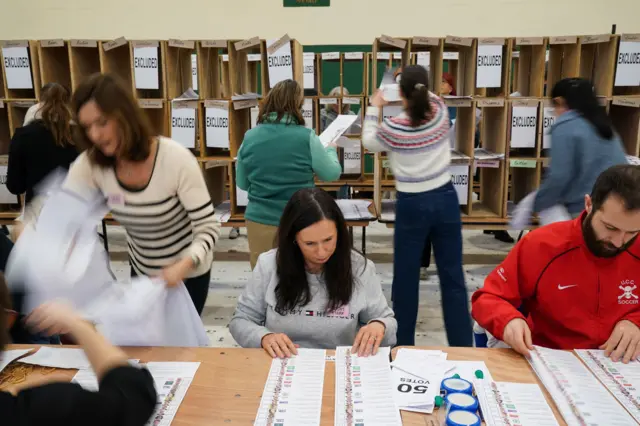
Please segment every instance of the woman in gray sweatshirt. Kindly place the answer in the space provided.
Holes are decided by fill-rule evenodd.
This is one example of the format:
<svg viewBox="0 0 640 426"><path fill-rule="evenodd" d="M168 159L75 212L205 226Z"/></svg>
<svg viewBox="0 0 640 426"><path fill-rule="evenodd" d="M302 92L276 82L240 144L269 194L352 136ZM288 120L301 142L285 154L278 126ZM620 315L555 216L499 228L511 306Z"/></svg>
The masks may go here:
<svg viewBox="0 0 640 426"><path fill-rule="evenodd" d="M567 78L556 83L551 91L555 110L556 120L551 129L551 160L549 169L536 195L533 211L540 212L556 205L563 205L572 217L577 217L584 209L584 194L590 194L597 177L604 171L614 165L627 163L621 140L613 129L611 121L603 107L599 105L592 83L586 79L576 78Z"/></svg>
<svg viewBox="0 0 640 426"><path fill-rule="evenodd" d="M296 353L296 347L333 349L338 346L353 345L353 350L364 356L376 353L379 346L395 345L397 325L394 315L384 296L373 264L353 250L345 219L332 197L322 189L310 188L297 191L288 203L283 213L277 235L277 248L261 255L253 272L253 276L239 299L237 307L229 326L232 336L242 347L263 348L273 357L287 357Z"/></svg>

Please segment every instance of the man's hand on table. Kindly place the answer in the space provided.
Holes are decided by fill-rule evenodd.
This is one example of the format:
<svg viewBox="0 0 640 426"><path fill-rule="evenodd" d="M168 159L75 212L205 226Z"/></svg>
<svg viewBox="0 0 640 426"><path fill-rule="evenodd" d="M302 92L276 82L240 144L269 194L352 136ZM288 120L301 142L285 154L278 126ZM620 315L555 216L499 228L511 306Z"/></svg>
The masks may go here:
<svg viewBox="0 0 640 426"><path fill-rule="evenodd" d="M515 351L528 358L530 355L529 350L530 352L533 348L531 332L526 321L521 318L515 318L506 325L503 334L503 341L511 347Z"/></svg>
<svg viewBox="0 0 640 426"><path fill-rule="evenodd" d="M640 328L630 321L626 320L622 320L616 324L610 338L599 348L605 351L605 356L610 357L612 361L617 362L621 360L625 364L632 360L637 359L640 355Z"/></svg>

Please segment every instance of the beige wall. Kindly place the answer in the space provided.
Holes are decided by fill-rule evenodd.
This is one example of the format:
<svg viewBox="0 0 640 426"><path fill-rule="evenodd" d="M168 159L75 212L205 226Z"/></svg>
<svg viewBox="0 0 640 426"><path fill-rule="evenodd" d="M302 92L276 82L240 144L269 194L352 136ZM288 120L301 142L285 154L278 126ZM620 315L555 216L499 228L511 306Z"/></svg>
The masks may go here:
<svg viewBox="0 0 640 426"><path fill-rule="evenodd" d="M304 44L370 44L375 37L382 33L394 36L443 36L447 34L465 36L534 36L608 33L614 23L618 25L618 33L640 33L640 0L348 0L332 0L330 8L283 8L281 0L0 0L0 40L12 39L79 38L109 39L124 36L130 39L167 38L198 39L262 37L271 38L287 33Z"/></svg>

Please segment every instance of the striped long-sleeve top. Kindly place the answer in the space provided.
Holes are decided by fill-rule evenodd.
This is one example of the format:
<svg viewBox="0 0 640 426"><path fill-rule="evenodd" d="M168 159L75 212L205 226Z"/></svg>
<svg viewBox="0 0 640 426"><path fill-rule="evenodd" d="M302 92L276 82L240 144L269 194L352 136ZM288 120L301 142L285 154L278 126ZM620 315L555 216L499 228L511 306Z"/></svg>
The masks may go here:
<svg viewBox="0 0 640 426"><path fill-rule="evenodd" d="M185 148L171 139L159 137L153 172L147 186L139 190L124 187L117 179L114 168L93 165L85 153L81 154L71 167L64 187L81 192L87 187L99 189L106 198L113 216L126 230L129 256L133 268L138 274L152 276L160 273L161 269L172 264L185 257L191 257L196 265L189 277L202 275L211 268L214 249L220 230L219 222L214 217L214 208L197 159Z"/></svg>
<svg viewBox="0 0 640 426"><path fill-rule="evenodd" d="M397 190L401 192L414 193L429 191L445 185L451 179L448 169L450 164L449 123L447 108L442 99L429 92L431 110L430 117L416 127L412 127L410 117L404 112L395 117L384 119L382 123L378 124L379 108L368 106L366 113L363 134L363 146L371 152L388 152L391 167L395 177Z"/></svg>

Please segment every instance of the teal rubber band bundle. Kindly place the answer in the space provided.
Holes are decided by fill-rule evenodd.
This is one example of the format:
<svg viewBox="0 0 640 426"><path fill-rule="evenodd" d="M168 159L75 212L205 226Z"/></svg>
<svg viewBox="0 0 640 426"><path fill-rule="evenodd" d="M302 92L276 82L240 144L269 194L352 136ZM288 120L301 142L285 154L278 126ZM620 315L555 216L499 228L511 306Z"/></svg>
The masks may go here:
<svg viewBox="0 0 640 426"><path fill-rule="evenodd" d="M469 395L473 395L473 388L472 384L468 381L461 378L452 377L443 380L441 385L441 389L447 394L452 393L464 393Z"/></svg>
<svg viewBox="0 0 640 426"><path fill-rule="evenodd" d="M445 399L446 406L448 411L454 411L459 410L473 412L475 413L478 409L479 404L477 399L470 395L465 393L448 393Z"/></svg>
<svg viewBox="0 0 640 426"><path fill-rule="evenodd" d="M476 414L468 411L458 410L453 410L448 413L446 419L445 426L480 426L481 422L480 417Z"/></svg>

